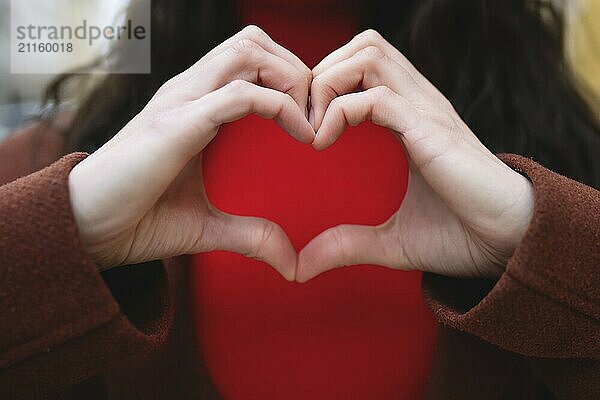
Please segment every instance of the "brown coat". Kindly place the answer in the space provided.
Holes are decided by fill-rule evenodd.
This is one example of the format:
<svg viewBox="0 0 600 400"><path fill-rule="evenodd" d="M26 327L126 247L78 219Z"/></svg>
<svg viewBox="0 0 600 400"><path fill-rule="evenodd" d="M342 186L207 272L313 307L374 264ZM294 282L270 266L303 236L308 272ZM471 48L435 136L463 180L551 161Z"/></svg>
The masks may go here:
<svg viewBox="0 0 600 400"><path fill-rule="evenodd" d="M82 153L70 154L37 173L31 163L32 128L0 143L0 183L11 182L0 187L0 399L218 399L193 340L181 283L187 261L185 257L139 266L118 268L101 274L82 248L70 207L67 182L70 169L87 155ZM600 192L551 172L525 157L501 154L502 161L531 179L536 191L535 216L499 282L453 279L425 273L422 286L427 303L441 324L430 382L428 399L600 399ZM59 156L60 137L50 134L37 144L45 149L40 157L48 165Z"/></svg>

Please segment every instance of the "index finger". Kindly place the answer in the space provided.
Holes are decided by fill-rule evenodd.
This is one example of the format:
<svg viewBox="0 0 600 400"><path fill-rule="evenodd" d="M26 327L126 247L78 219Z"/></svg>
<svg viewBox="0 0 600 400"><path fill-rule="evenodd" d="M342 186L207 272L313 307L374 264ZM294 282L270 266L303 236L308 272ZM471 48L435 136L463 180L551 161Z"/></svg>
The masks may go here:
<svg viewBox="0 0 600 400"><path fill-rule="evenodd" d="M199 62L207 61L213 58L244 38L249 39L259 44L265 50L283 59L291 64L298 69L301 73L311 75L311 70L293 53L273 40L270 36L257 26L253 25L248 25L239 32L218 45L206 54Z"/></svg>
<svg viewBox="0 0 600 400"><path fill-rule="evenodd" d="M318 76L334 65L351 57L358 52L363 49L370 46L376 46L382 51L391 59L403 67L407 72L424 91L431 95L441 95L437 88L423 76L405 56L395 47L382 37L379 33L372 29L369 29L357 35L345 45L337 49L328 55L315 66L312 71L314 77Z"/></svg>

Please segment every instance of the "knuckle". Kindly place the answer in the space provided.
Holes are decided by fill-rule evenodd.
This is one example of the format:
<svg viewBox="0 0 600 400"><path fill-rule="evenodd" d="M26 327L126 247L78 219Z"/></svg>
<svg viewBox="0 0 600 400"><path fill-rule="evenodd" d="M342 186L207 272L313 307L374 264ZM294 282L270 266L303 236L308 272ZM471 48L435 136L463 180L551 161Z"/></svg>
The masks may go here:
<svg viewBox="0 0 600 400"><path fill-rule="evenodd" d="M324 75L322 74L320 74L313 78L312 79L311 84L311 88L314 89L318 88L323 86ZM311 90L311 92L313 91L315 90Z"/></svg>
<svg viewBox="0 0 600 400"><path fill-rule="evenodd" d="M364 57L370 60L381 60L381 59L386 57L386 54L379 47L371 45L366 47L358 52L358 56Z"/></svg>
<svg viewBox="0 0 600 400"><path fill-rule="evenodd" d="M183 80L184 73L185 71L183 72L178 74L172 77L163 83L159 88L156 93L157 94L163 94L172 90Z"/></svg>
<svg viewBox="0 0 600 400"><path fill-rule="evenodd" d="M244 27L241 32L244 37L258 40L268 38L268 36L261 28L256 25L251 24Z"/></svg>
<svg viewBox="0 0 600 400"><path fill-rule="evenodd" d="M272 113L273 117L275 117L281 114L281 113L291 109L294 107L296 107L296 103L292 96L287 93L281 93L279 96L280 100L281 99L274 112Z"/></svg>
<svg viewBox="0 0 600 400"><path fill-rule="evenodd" d="M377 43L384 39L383 38L383 37L380 33L373 29L368 29L359 34L359 37L369 43Z"/></svg>
<svg viewBox="0 0 600 400"><path fill-rule="evenodd" d="M340 259L342 265L349 264L349 260L347 254L344 240L344 236L342 233L342 224L333 228L329 231L332 242L336 248L339 255Z"/></svg>
<svg viewBox="0 0 600 400"><path fill-rule="evenodd" d="M381 85L383 86L379 86L369 89L370 95L376 100L384 99L387 98L391 97L395 95L394 91L388 87Z"/></svg>
<svg viewBox="0 0 600 400"><path fill-rule="evenodd" d="M377 237L379 242L383 244L381 247L382 251L381 257L387 265L394 265L399 257L394 253L398 250L396 244L403 242L398 239L395 229L395 222L394 218L391 218L385 222L378 227L375 231Z"/></svg>
<svg viewBox="0 0 600 400"><path fill-rule="evenodd" d="M343 103L343 97L337 97L332 100L331 101L328 107L332 109L332 111L336 112L342 109Z"/></svg>
<svg viewBox="0 0 600 400"><path fill-rule="evenodd" d="M333 85L333 82L335 82L335 77L332 77L331 74L325 73L317 76L312 79L311 84L311 91L310 89L311 94L315 92L322 96L322 93L318 93L324 90L327 92L331 91L330 85Z"/></svg>
<svg viewBox="0 0 600 400"><path fill-rule="evenodd" d="M380 62L388 56L377 46L370 45L360 50L356 55L365 62L368 63L376 62Z"/></svg>
<svg viewBox="0 0 600 400"><path fill-rule="evenodd" d="M280 93L281 93L282 103L284 105L295 105L296 103L293 97L288 93L277 92Z"/></svg>
<svg viewBox="0 0 600 400"><path fill-rule="evenodd" d="M244 80L240 79L237 79L230 82L226 85L227 89L231 92L233 92L237 95L240 95L248 91L251 86L252 85L248 82Z"/></svg>
<svg viewBox="0 0 600 400"><path fill-rule="evenodd" d="M260 259L264 258L264 252L267 246L274 234L276 229L276 225L267 221L263 221L261 226L256 230L255 237L254 245L251 251L250 257Z"/></svg>
<svg viewBox="0 0 600 400"><path fill-rule="evenodd" d="M230 49L233 54L237 57L249 58L256 55L262 48L253 40L246 38L244 38L239 40L232 45Z"/></svg>
<svg viewBox="0 0 600 400"><path fill-rule="evenodd" d="M155 93L154 98L159 97L170 91L173 87L173 82L170 81L172 80L168 80L161 85Z"/></svg>
<svg viewBox="0 0 600 400"><path fill-rule="evenodd" d="M310 87L310 85L313 79L313 73L311 69L307 67L304 67L303 76L307 87Z"/></svg>

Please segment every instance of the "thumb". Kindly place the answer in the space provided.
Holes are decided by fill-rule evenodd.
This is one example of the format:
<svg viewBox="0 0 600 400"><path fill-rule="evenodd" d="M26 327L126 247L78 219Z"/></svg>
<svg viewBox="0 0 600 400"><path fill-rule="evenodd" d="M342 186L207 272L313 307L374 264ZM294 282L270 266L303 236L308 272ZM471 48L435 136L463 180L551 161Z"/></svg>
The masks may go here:
<svg viewBox="0 0 600 400"><path fill-rule="evenodd" d="M351 225L339 225L324 231L309 242L300 252L298 258L298 266L296 276L297 282L305 282L321 273L338 267L362 264L371 264L391 267L398 264L398 258L392 256L395 250L383 225L377 226Z"/></svg>
<svg viewBox="0 0 600 400"><path fill-rule="evenodd" d="M211 249L231 251L255 259L262 261L270 265L289 281L294 281L297 263L297 253L283 229L277 224L262 218L242 216L236 216L219 211L210 225L212 239L207 240L211 243Z"/></svg>

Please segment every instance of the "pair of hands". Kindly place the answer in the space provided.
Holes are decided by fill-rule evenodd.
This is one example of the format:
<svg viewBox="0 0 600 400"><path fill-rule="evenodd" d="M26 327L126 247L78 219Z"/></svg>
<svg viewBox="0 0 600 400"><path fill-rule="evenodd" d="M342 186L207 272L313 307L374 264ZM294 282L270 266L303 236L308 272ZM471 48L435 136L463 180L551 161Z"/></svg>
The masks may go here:
<svg viewBox="0 0 600 400"><path fill-rule="evenodd" d="M144 109L107 143L76 166L69 175L69 186L73 210L83 244L100 269L187 254L219 250L233 251L269 263L287 279L303 282L333 267L358 264L373 264L402 269L417 269L450 276L471 277L498 277L527 229L533 211L534 195L530 181L501 162L478 140L439 91L419 73L401 53L374 31L365 31L321 61L313 70L255 26L249 26L209 52L189 69L165 83ZM298 254L279 225L260 218L229 215L211 206L202 183L201 154L222 125L250 114L271 118L298 141L320 150L330 147L348 126L367 120L392 130L403 144L410 162L408 191L398 211L380 226L339 225L322 232Z"/></svg>

